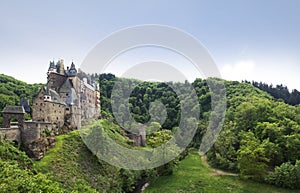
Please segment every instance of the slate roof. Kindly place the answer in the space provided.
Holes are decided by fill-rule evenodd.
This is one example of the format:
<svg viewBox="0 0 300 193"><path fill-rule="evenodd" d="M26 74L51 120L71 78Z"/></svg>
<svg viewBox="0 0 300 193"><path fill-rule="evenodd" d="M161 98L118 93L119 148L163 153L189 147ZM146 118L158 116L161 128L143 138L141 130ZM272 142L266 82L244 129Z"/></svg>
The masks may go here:
<svg viewBox="0 0 300 193"><path fill-rule="evenodd" d="M3 113L9 113L24 114L25 112L25 111L23 107L24 106L6 106L3 111Z"/></svg>
<svg viewBox="0 0 300 193"><path fill-rule="evenodd" d="M60 96L55 90L49 89L49 91L51 98L52 101L55 102L63 104L63 102Z"/></svg>
<svg viewBox="0 0 300 193"><path fill-rule="evenodd" d="M67 73L68 76L77 76L77 70L74 63L72 62L71 66Z"/></svg>
<svg viewBox="0 0 300 193"><path fill-rule="evenodd" d="M71 88L71 89L66 100L66 104L69 105L78 105L78 101L75 89L73 88Z"/></svg>
<svg viewBox="0 0 300 193"><path fill-rule="evenodd" d="M21 98L20 105L21 107L22 105L26 113L30 113L31 111L29 101L24 98Z"/></svg>

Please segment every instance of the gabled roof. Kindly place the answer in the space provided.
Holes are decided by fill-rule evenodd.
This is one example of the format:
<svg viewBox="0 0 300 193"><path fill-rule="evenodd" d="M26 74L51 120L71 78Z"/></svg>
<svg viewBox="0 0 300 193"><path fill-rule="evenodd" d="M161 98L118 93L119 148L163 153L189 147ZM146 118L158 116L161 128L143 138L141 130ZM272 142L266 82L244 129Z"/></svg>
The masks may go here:
<svg viewBox="0 0 300 193"><path fill-rule="evenodd" d="M25 110L24 110L23 106L6 106L3 111L3 113L8 113L21 114L25 114Z"/></svg>

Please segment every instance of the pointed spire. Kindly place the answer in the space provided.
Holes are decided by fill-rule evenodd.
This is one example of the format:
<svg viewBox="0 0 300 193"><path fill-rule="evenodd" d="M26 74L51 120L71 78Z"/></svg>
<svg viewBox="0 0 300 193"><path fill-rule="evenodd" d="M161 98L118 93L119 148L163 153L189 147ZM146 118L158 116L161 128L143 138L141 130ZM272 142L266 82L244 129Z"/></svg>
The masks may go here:
<svg viewBox="0 0 300 193"><path fill-rule="evenodd" d="M74 63L73 62L72 60L71 67L69 68L68 75L71 76L77 76L77 70Z"/></svg>
<svg viewBox="0 0 300 193"><path fill-rule="evenodd" d="M50 61L49 68L48 69L48 73L53 72L57 71L56 70L56 67L54 61Z"/></svg>

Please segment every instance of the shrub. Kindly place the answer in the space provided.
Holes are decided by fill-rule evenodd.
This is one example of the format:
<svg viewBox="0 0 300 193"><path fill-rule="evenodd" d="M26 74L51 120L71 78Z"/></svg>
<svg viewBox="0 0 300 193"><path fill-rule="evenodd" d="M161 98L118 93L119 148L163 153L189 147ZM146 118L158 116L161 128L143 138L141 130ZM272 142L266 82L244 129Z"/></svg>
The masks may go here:
<svg viewBox="0 0 300 193"><path fill-rule="evenodd" d="M294 165L289 162L285 163L283 163L280 167L276 167L275 170L275 172L269 175L266 179L267 182L275 185L281 187L293 189L300 189L300 160L297 160L296 164Z"/></svg>

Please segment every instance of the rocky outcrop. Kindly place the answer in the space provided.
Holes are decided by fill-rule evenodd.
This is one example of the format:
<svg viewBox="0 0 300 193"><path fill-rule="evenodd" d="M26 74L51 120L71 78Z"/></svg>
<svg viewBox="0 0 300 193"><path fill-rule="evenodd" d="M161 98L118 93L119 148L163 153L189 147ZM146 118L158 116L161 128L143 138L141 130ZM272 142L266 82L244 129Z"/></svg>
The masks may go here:
<svg viewBox="0 0 300 193"><path fill-rule="evenodd" d="M26 145L25 150L28 156L34 160L39 160L43 158L46 152L49 148L53 148L55 145L55 138L54 136L50 136L48 137L43 137L36 140Z"/></svg>

